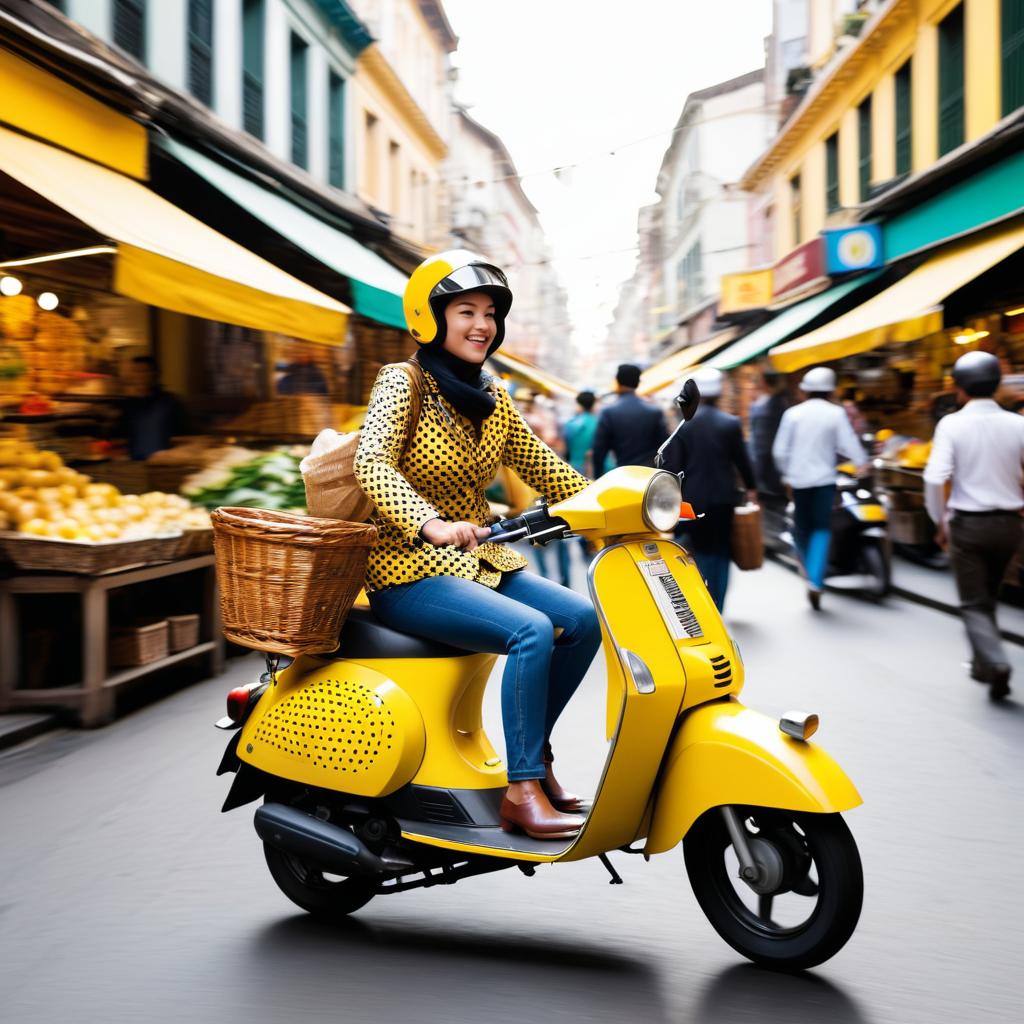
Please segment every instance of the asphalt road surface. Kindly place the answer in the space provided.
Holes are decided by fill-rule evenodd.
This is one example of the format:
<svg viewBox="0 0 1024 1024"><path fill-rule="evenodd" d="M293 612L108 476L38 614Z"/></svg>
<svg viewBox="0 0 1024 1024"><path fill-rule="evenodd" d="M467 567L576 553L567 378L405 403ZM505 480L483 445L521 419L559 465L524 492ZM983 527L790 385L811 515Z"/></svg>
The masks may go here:
<svg viewBox="0 0 1024 1024"><path fill-rule="evenodd" d="M882 606L830 594L820 615L810 612L797 577L771 564L758 573L734 574L726 617L745 654L745 702L772 715L797 706L821 714L820 741L850 773L866 802L846 817L860 845L866 888L862 920L850 943L831 962L800 976L773 974L748 965L713 933L691 894L678 848L651 860L611 855L627 884L613 887L598 861L540 868L532 880L513 870L442 887L376 898L343 929L321 926L289 904L270 879L251 822L253 806L220 815L228 780L213 776L225 741L210 723L222 713L224 692L259 671L255 657L233 661L227 675L177 693L98 732L55 732L0 757L0 1018L4 1023L233 1022L623 1022L826 1022L830 1024L1006 1022L1024 1020L1022 856L1024 849L1024 649L1011 648L1021 703L990 706L984 688L965 680L962 629L954 618L895 599ZM603 756L603 663L593 669L554 737L561 778L578 791L594 786ZM488 696L489 732L499 740L497 686Z"/></svg>

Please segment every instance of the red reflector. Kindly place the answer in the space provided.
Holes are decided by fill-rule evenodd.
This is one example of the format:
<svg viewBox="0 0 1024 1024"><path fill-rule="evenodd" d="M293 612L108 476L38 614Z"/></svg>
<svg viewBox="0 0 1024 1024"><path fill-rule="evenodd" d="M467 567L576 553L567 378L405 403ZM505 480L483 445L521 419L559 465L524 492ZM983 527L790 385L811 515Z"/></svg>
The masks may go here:
<svg viewBox="0 0 1024 1024"><path fill-rule="evenodd" d="M227 714L233 721L237 722L243 717L248 706L250 695L250 690L246 687L239 687L230 691L227 696Z"/></svg>
<svg viewBox="0 0 1024 1024"><path fill-rule="evenodd" d="M691 505L687 502L680 502L680 519L697 519L696 515L693 510Z"/></svg>

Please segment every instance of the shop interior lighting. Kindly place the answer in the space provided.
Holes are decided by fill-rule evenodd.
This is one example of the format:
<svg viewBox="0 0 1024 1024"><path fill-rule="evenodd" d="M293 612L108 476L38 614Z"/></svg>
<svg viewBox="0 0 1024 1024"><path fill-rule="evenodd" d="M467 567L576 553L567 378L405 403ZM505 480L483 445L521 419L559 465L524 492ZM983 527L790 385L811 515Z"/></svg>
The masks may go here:
<svg viewBox="0 0 1024 1024"><path fill-rule="evenodd" d="M1008 317L1012 317L1024 314L1024 306L1009 310L1007 310L1004 315Z"/></svg>
<svg viewBox="0 0 1024 1024"><path fill-rule="evenodd" d="M985 330L980 330L976 331L972 331L956 334L952 340L959 345L966 345L982 339L989 336L990 332Z"/></svg>
<svg viewBox="0 0 1024 1024"><path fill-rule="evenodd" d="M57 295L52 292L47 291L40 294L37 300L39 307L46 311L52 311L58 306L59 302Z"/></svg>
<svg viewBox="0 0 1024 1024"><path fill-rule="evenodd" d="M19 279L12 276L2 276L0 279L0 294L9 297L17 296L22 290L22 283Z"/></svg>
<svg viewBox="0 0 1024 1024"><path fill-rule="evenodd" d="M0 268L20 267L75 258L99 255L105 255L117 253L113 246L105 245L89 247L46 254L37 256L4 261L0 262Z"/></svg>

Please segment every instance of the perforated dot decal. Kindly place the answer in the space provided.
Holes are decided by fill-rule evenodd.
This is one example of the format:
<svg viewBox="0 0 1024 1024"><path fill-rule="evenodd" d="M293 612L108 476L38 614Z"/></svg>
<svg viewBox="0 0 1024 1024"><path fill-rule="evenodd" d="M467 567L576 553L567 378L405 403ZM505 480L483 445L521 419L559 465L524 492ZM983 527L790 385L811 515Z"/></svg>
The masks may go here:
<svg viewBox="0 0 1024 1024"><path fill-rule="evenodd" d="M391 711L380 696L359 682L326 680L306 686L274 705L257 727L255 737L282 752L328 772L358 774L370 770L384 753L392 748L395 734L395 722Z"/></svg>

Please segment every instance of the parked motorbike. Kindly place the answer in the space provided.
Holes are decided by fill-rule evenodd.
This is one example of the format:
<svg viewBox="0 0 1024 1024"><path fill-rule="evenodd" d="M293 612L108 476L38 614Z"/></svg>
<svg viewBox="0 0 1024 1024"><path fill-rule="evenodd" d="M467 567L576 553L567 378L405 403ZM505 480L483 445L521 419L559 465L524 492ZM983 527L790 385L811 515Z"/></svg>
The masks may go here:
<svg viewBox="0 0 1024 1024"><path fill-rule="evenodd" d="M601 548L589 569L589 589L600 618L607 669L607 757L594 799L577 836L545 842L502 829L499 811L508 776L482 726L482 696L497 656L462 650L390 630L364 609L352 610L334 654L301 656L283 672L272 663L264 680L232 691L220 727L233 730L218 773L235 772L224 811L263 798L254 821L273 880L293 903L324 919L342 919L374 898L512 868L532 877L539 866L599 858L616 884L622 881L608 853L651 856L682 845L687 872L698 903L724 941L755 963L801 969L826 961L848 941L860 915L864 880L856 844L840 813L861 804L859 794L839 766L810 739L818 725L817 715L793 711L775 719L745 707L738 699L744 680L744 664L687 551L667 538L681 515L691 515L674 474L643 467L619 467L557 506L535 508L492 527L492 540L543 543L576 533Z"/></svg>
<svg viewBox="0 0 1024 1024"><path fill-rule="evenodd" d="M888 513L869 480L857 477L855 466L847 463L838 467L837 486L831 521L832 537L825 583L830 589L857 592L876 598L884 597L891 589L891 547L887 535ZM766 547L781 560L794 567L801 565L794 540L794 505L789 501L772 516L766 514L763 521Z"/></svg>

